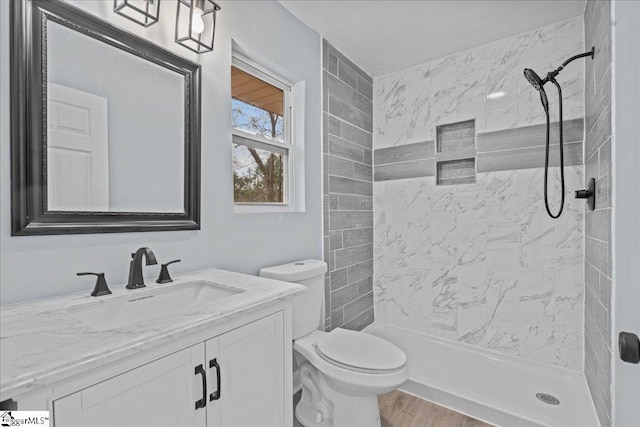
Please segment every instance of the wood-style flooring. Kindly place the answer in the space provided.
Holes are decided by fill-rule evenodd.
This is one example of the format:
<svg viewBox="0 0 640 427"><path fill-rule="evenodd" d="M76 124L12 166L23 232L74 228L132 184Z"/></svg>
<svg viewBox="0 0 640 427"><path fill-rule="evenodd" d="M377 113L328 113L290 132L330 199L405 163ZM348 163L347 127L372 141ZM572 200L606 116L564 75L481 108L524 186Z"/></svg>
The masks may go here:
<svg viewBox="0 0 640 427"><path fill-rule="evenodd" d="M490 425L443 407L434 404L403 392L397 390L378 397L379 405L381 416L381 427L491 427ZM301 392L294 394L294 407L300 399ZM294 427L303 427L301 423L294 417Z"/></svg>
<svg viewBox="0 0 640 427"><path fill-rule="evenodd" d="M408 394L398 390L386 394L378 397L381 416L381 423L382 427L491 427L490 425L483 422Z"/></svg>

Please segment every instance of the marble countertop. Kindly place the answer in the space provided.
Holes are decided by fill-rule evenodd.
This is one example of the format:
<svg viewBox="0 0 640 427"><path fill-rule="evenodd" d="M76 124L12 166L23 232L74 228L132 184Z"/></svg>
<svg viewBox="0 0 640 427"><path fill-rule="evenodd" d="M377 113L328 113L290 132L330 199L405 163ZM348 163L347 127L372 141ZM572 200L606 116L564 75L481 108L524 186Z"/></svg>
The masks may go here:
<svg viewBox="0 0 640 427"><path fill-rule="evenodd" d="M146 288L127 290L124 286L111 288L113 294L96 298L89 296L90 289L83 295L76 295L1 306L0 313L0 401L53 385L65 379L77 376L118 360L124 360L129 356L161 346L178 338L201 331L278 301L291 297L304 291L305 286L217 269L210 269L176 276L173 283L164 284L148 283ZM96 330L77 318L71 313L78 307L89 304L99 304L113 300L147 295L160 290L185 285L196 281L209 281L223 286L242 289L241 293L205 303L198 303L183 310L106 330Z"/></svg>

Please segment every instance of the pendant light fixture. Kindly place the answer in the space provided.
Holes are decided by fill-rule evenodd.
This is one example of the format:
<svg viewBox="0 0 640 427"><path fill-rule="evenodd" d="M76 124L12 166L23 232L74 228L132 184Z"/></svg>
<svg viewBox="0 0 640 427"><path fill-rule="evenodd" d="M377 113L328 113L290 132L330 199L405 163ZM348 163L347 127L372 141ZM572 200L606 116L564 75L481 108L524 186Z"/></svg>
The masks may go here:
<svg viewBox="0 0 640 427"><path fill-rule="evenodd" d="M114 12L124 17L145 27L149 27L159 21L160 0L114 0Z"/></svg>
<svg viewBox="0 0 640 427"><path fill-rule="evenodd" d="M177 7L175 41L185 47L197 53L202 53L212 51L214 38L217 11L221 9L213 0L177 0Z"/></svg>

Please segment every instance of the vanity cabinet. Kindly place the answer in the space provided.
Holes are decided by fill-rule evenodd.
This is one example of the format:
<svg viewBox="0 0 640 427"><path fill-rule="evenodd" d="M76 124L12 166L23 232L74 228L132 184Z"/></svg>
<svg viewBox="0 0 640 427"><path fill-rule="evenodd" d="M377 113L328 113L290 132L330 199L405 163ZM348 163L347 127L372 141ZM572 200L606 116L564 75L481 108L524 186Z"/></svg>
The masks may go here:
<svg viewBox="0 0 640 427"><path fill-rule="evenodd" d="M53 406L55 426L64 427L94 426L98 427L121 426L204 426L205 417L202 411L194 411L194 401L201 393L194 377L194 366L203 363L204 343L190 347L87 388L55 401Z"/></svg>
<svg viewBox="0 0 640 427"><path fill-rule="evenodd" d="M224 427L243 426L286 426L285 348L283 312L278 312L160 358L131 370L53 401L53 416L56 427L161 426Z"/></svg>
<svg viewBox="0 0 640 427"><path fill-rule="evenodd" d="M216 358L220 367L221 377L220 399L211 401L211 395L207 404L207 427L258 426L283 426L287 424L285 407L292 396L286 396L285 389L284 352L283 317L281 312L224 334L206 343L207 367L211 365L212 355ZM209 383L215 386L215 370L209 369Z"/></svg>

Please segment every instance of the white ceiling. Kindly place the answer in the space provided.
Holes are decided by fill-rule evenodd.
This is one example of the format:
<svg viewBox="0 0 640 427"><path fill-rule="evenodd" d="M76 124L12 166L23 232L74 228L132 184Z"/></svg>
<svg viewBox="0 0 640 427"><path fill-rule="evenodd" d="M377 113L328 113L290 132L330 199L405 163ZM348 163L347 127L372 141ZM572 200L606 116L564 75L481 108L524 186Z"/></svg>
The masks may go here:
<svg viewBox="0 0 640 427"><path fill-rule="evenodd" d="M581 15L584 11L586 0L369 0L277 0L302 21L315 30L365 71L374 77L431 60L455 52Z"/></svg>

